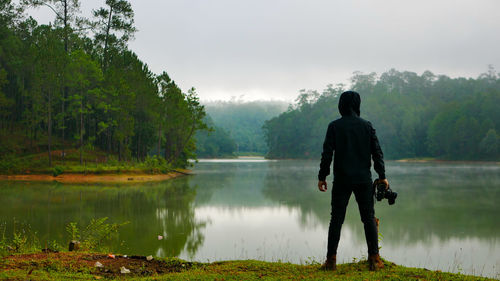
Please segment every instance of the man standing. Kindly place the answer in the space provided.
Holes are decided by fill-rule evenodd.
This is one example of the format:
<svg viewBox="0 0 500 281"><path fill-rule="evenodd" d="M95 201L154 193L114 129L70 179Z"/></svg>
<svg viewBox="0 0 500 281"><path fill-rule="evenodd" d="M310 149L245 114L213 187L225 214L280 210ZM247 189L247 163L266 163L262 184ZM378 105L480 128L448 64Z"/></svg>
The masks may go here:
<svg viewBox="0 0 500 281"><path fill-rule="evenodd" d="M323 147L322 157L318 177L318 189L324 193L327 189L326 177L330 174L330 166L334 150L334 178L332 190L332 208L328 236L327 258L321 269L335 270L337 249L340 237L341 229L345 217L346 209L351 193L354 193L364 227L365 235L368 248L368 259L371 271L384 267L379 255L378 242L378 232L374 214L374 200L371 173L371 158L373 158L374 168L379 176L378 181L384 183L388 188L389 184L385 176L383 156L375 131L370 122L359 117L361 100L359 94L353 91L348 91L341 94L338 107L342 117L329 124Z"/></svg>

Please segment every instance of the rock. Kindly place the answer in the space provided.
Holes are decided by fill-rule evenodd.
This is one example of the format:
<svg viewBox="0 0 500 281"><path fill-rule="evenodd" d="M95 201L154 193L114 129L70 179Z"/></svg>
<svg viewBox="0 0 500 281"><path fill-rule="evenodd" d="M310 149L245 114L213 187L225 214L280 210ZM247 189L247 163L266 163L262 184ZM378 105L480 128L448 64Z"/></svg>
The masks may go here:
<svg viewBox="0 0 500 281"><path fill-rule="evenodd" d="M75 240L72 240L69 244L69 251L75 251L79 250L80 246L80 242Z"/></svg>
<svg viewBox="0 0 500 281"><path fill-rule="evenodd" d="M151 255L150 255L146 257L146 260L149 261L153 260L153 256Z"/></svg>
<svg viewBox="0 0 500 281"><path fill-rule="evenodd" d="M41 252L46 253L58 253L59 251L48 248L45 248L41 250L43 251Z"/></svg>
<svg viewBox="0 0 500 281"><path fill-rule="evenodd" d="M130 273L130 270L126 268L123 266L121 268L120 266L120 271L122 274L126 274Z"/></svg>
<svg viewBox="0 0 500 281"><path fill-rule="evenodd" d="M103 264L98 261L97 260L94 266L100 268L104 267Z"/></svg>

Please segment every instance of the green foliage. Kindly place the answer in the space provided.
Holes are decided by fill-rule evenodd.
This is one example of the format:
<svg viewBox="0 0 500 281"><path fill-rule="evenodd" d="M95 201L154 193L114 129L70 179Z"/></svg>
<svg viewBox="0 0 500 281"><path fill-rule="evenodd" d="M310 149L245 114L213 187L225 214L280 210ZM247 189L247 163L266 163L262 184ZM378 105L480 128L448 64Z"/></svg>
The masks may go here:
<svg viewBox="0 0 500 281"><path fill-rule="evenodd" d="M432 157L437 158L471 160L496 160L500 159L496 132L500 125L500 115L496 105L500 104L500 76L491 68L488 73L483 74L476 79L457 78L453 79L443 75L437 76L428 71L419 76L415 73L390 70L379 77L374 73L369 74L353 73L351 88L360 92L362 98L361 117L370 121L375 127L386 158L391 159ZM320 158L322 144L328 123L340 117L337 108L339 95L345 90L343 85L339 85L335 88L330 85L321 94L315 91L302 91L293 106L279 116L266 121L264 125L266 140L269 147L268 158Z"/></svg>
<svg viewBox="0 0 500 281"><path fill-rule="evenodd" d="M167 173L171 169L169 164L167 163L165 159L156 155L155 154L152 158L148 155L145 159L143 163L143 165L150 171L148 172L152 174L161 173Z"/></svg>
<svg viewBox="0 0 500 281"><path fill-rule="evenodd" d="M22 172L22 162L17 158L11 154L9 154L0 159L0 171L5 174L11 174L19 172Z"/></svg>
<svg viewBox="0 0 500 281"><path fill-rule="evenodd" d="M79 240L80 238L79 230L76 222L69 222L66 227L66 231L71 241L72 240Z"/></svg>
<svg viewBox="0 0 500 281"><path fill-rule="evenodd" d="M102 218L93 219L86 225L81 227L75 222L71 222L66 225L66 230L69 240L76 240L81 242L81 248L85 250L106 251L110 250L110 243L119 236L119 229L129 223L107 223L107 217ZM42 249L37 233L32 231L29 225L14 221L14 227L11 235L6 235L6 223L0 224L0 256L3 256L14 253L22 253L37 252ZM52 240L46 242L44 247L54 250L61 250L62 248L57 241Z"/></svg>
<svg viewBox="0 0 500 281"><path fill-rule="evenodd" d="M498 135L494 129L490 129L486 134L484 138L481 140L479 148L481 154L485 156L493 156L498 155L499 151L500 136Z"/></svg>
<svg viewBox="0 0 500 281"><path fill-rule="evenodd" d="M52 175L55 177L56 177L64 172L64 168L60 166L55 166L53 169Z"/></svg>
<svg viewBox="0 0 500 281"><path fill-rule="evenodd" d="M188 159L196 156L192 153L195 149L195 142L194 138L197 130L203 130L207 129L207 125L203 121L206 114L204 107L200 103L194 88L190 89L187 94L183 94L179 87L170 78L166 72L157 77L157 81L162 99L166 106L159 116L163 122L159 125L159 131L163 133L163 139L165 140L164 157L167 161L175 166L186 167Z"/></svg>
<svg viewBox="0 0 500 281"><path fill-rule="evenodd" d="M76 222L70 222L66 227L66 231L71 241L72 240L79 240L81 244L81 248L87 250L106 251L110 249L107 244L117 237L120 228L129 222L121 223L122 224L114 223L107 223L107 217L97 219L92 219L87 226L80 228Z"/></svg>
<svg viewBox="0 0 500 281"><path fill-rule="evenodd" d="M196 155L199 157L212 158L231 157L235 156L235 153L237 149L237 145L234 139L230 135L227 131L220 127L216 127L209 115L205 119L205 123L211 128L210 131L201 131L196 134Z"/></svg>

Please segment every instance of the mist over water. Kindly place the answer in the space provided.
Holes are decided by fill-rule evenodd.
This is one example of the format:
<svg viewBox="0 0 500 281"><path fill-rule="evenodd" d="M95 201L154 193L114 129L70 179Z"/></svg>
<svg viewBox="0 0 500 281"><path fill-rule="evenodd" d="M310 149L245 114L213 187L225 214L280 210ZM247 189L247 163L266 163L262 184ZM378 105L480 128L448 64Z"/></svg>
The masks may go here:
<svg viewBox="0 0 500 281"><path fill-rule="evenodd" d="M88 222L89 218L107 217L114 222L131 221L121 231L119 240L112 246L120 252L146 255L175 256L196 261L239 259L279 260L300 263L323 260L326 253L327 230L330 217L330 188L325 194L316 190L318 161L270 161L251 159L247 160L203 161L194 165L195 175L160 183L125 186L72 186L53 183L2 183L0 190L0 221L6 222L8 233L13 227L12 217L16 218L18 224L26 224L41 237L41 242L56 240L66 244L64 227L69 221ZM392 189L399 194L395 205L389 206L386 200L376 203L376 216L380 218L381 256L398 264L499 278L500 268L500 227L498 223L500 188L500 166L493 164L445 164L388 162L387 173ZM337 259L343 262L366 258L366 243L356 203L352 195L343 229ZM164 240L157 240L158 235L164 235Z"/></svg>

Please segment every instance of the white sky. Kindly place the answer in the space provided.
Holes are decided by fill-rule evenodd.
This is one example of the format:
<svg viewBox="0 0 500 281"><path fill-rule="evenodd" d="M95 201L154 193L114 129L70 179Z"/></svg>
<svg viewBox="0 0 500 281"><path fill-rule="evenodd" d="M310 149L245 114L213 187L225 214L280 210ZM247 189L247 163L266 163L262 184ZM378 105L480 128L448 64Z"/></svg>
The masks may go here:
<svg viewBox="0 0 500 281"><path fill-rule="evenodd" d="M346 83L354 71L381 73L393 68L421 73L426 70L455 77L459 76L476 77L487 70L488 63L500 68L500 0L490 0L288 0L131 0L138 32L134 41L130 42L130 47L156 74L166 70L184 91L192 86L196 87L202 100L229 99L233 96L243 96L246 100L267 99L294 100L301 88L322 90L327 84ZM54 18L50 9L43 7L29 13L42 23L46 23ZM105 0L81 0L83 15L90 15L90 10L102 6Z"/></svg>

